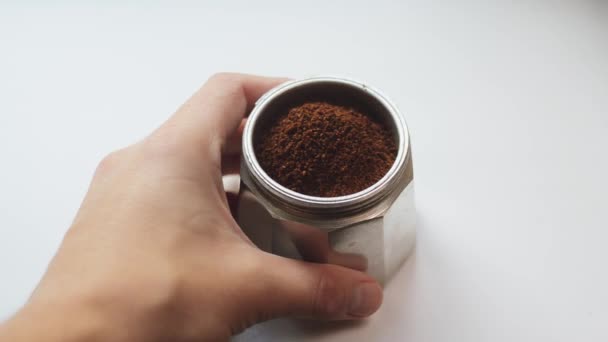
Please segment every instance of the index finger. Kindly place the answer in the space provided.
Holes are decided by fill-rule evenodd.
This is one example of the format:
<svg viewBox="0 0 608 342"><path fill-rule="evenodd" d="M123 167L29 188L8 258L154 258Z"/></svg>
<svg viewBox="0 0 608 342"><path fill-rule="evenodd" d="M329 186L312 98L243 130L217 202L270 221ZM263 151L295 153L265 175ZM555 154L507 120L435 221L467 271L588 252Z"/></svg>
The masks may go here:
<svg viewBox="0 0 608 342"><path fill-rule="evenodd" d="M257 99L270 89L288 80L284 78L272 78L245 74L229 73L223 73L212 76L159 130L169 130L174 131L177 144L186 149L207 146L219 147L218 153L233 132L237 130L241 121L252 107Z"/></svg>

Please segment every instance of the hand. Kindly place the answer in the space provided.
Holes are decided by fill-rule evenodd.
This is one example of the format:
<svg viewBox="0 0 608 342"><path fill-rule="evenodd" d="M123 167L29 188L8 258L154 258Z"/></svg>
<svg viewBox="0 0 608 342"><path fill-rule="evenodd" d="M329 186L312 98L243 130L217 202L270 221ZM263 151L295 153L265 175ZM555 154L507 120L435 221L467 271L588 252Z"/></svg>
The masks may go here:
<svg viewBox="0 0 608 342"><path fill-rule="evenodd" d="M95 341L189 341L224 340L257 322L281 316L293 316L326 319L356 319L371 315L379 306L382 299L381 288L371 277L361 272L333 265L308 263L283 258L260 251L245 236L232 216L222 182L222 174L237 172L240 149L240 133L245 115L259 96L284 80L237 74L220 74L213 77L164 124L141 142L110 154L98 166L88 193L56 256L25 307L0 328L0 340L21 341Z"/></svg>

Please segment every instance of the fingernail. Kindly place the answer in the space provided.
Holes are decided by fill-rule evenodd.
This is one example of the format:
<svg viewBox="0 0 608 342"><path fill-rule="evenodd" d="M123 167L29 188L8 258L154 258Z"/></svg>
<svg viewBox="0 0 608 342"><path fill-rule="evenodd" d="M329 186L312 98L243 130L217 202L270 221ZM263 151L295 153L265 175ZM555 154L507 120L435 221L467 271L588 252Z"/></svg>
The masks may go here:
<svg viewBox="0 0 608 342"><path fill-rule="evenodd" d="M382 290L376 283L361 283L354 289L349 307L349 313L351 316L364 317L368 316L375 312L380 305L382 294Z"/></svg>

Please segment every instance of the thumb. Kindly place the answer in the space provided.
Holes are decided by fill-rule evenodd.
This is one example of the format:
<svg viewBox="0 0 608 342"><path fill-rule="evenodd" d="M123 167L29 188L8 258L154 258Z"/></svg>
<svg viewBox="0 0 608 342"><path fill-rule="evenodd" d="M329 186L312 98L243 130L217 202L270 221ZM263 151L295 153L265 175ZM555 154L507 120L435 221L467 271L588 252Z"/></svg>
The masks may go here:
<svg viewBox="0 0 608 342"><path fill-rule="evenodd" d="M377 310L382 302L382 289L378 282L365 273L335 265L327 264L317 264L284 258L269 254L264 255L268 258L268 267L266 295L262 306L258 306L265 312L258 313L263 317L292 316L334 320L355 319L369 316Z"/></svg>

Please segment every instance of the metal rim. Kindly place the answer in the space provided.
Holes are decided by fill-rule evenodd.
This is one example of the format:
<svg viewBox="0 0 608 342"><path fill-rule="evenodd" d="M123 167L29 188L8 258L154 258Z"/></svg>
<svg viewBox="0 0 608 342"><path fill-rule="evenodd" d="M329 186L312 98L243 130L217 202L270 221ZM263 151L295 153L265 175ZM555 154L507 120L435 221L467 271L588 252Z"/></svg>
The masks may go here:
<svg viewBox="0 0 608 342"><path fill-rule="evenodd" d="M244 130L242 144L244 161L254 181L270 195L298 208L312 209L317 208L345 208L353 206L358 206L365 202L372 201L382 196L391 190L391 185L396 181L407 162L409 145L409 135L405 121L396 108L385 96L375 89L353 80L341 78L324 76L286 82L272 89L261 97L250 114ZM334 197L321 197L302 194L289 189L278 183L267 174L258 162L253 147L253 135L255 126L261 116L268 105L274 99L288 91L301 86L319 82L334 83L354 87L375 98L385 107L391 118L398 137L398 151L395 161L389 170L381 179L371 186L356 193L344 196Z"/></svg>

